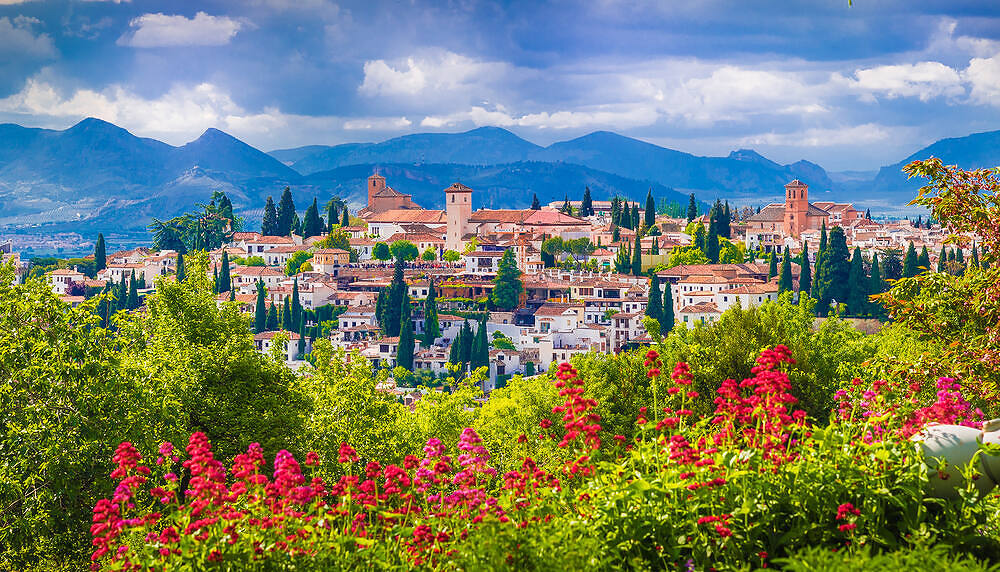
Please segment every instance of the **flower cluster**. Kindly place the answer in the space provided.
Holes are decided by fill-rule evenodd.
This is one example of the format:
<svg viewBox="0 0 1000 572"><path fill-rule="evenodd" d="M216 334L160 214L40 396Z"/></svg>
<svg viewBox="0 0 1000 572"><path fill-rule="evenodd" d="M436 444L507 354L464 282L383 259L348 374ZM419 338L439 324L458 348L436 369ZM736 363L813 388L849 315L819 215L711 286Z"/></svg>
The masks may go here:
<svg viewBox="0 0 1000 572"><path fill-rule="evenodd" d="M590 411L597 406L597 401L583 396L585 390L583 381L579 376L577 370L565 362L559 365L556 376L558 380L555 385L559 390L559 395L565 399L564 404L553 408L553 413L562 413L562 417L565 433L558 446L567 447L579 437L583 438L583 453L568 466L568 471L572 474L591 474L593 470L588 452L599 449L601 444L599 433L601 429L599 424L600 416Z"/></svg>

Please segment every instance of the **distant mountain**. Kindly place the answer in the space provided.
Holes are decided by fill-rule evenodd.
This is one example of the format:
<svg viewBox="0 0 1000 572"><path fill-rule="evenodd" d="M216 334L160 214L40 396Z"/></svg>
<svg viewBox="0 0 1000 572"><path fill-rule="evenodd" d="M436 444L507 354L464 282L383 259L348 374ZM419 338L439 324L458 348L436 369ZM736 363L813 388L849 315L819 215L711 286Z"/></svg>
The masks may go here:
<svg viewBox="0 0 1000 572"><path fill-rule="evenodd" d="M329 145L309 145L300 147L284 149L273 150L267 153L285 164L290 166L294 163L306 157L331 148Z"/></svg>
<svg viewBox="0 0 1000 572"><path fill-rule="evenodd" d="M448 164L368 164L347 166L312 174L303 179L304 185L292 188L307 196L309 189L326 189L330 192L347 198L355 204L363 204L366 199L366 180L376 166L389 185L398 190L413 195L413 200L425 208L444 208L444 196L443 189L458 181L474 189L473 208L528 208L535 193L543 204L563 200L567 195L572 200L579 200L585 187L590 187L593 200L606 200L615 194L642 203L651 187L655 197L686 204L689 199L687 195L654 182L631 179L569 163L528 161L484 166Z"/></svg>
<svg viewBox="0 0 1000 572"><path fill-rule="evenodd" d="M750 150L733 151L728 157L702 157L662 147L606 131L599 131L569 141L556 143L531 156L533 160L563 161L576 163L628 177L649 179L671 187L693 191L706 200L720 195L751 192L781 194L784 184L797 177L817 189L829 189L833 184L821 167L804 161L786 166L779 165Z"/></svg>
<svg viewBox="0 0 1000 572"><path fill-rule="evenodd" d="M526 161L571 163L633 179L655 181L662 185L696 192L701 198L710 200L719 195L770 193L781 196L784 184L797 177L818 189L829 190L833 183L820 166L805 161L783 166L747 149L735 151L726 157L702 157L666 148L606 131L595 132L569 141L559 142L543 148L526 141L503 128L485 127L462 133L452 134L441 133L409 135L374 144L350 144L318 149L309 154L305 148L276 151L271 154L282 160L292 159L291 166L305 175L349 165L392 163L402 164L453 163L476 165L502 164Z"/></svg>
<svg viewBox="0 0 1000 572"><path fill-rule="evenodd" d="M29 129L14 125L0 125L0 224L19 226L60 222L78 223L103 212L124 212L132 214L113 222L118 227L142 227L148 222L143 215L167 216L207 198L212 190L227 190L237 206L255 204L260 197L244 192L262 185L274 187L282 183L297 182L302 176L278 160L218 130L210 129L196 140L181 147L175 147L152 139L136 137L126 130L101 120L88 118L65 130Z"/></svg>
<svg viewBox="0 0 1000 572"><path fill-rule="evenodd" d="M291 166L299 172L306 175L347 165L391 163L452 163L474 165L485 165L517 162L525 159L533 152L542 148L504 129L495 127L482 127L469 131L455 134L445 133L427 133L402 136L379 143L347 144L325 148L294 161ZM300 149L277 151L279 158L297 155Z"/></svg>
<svg viewBox="0 0 1000 572"><path fill-rule="evenodd" d="M1000 165L1000 130L973 134L963 137L942 139L914 153L898 163L881 168L871 187L872 192L898 202L906 202L912 199L923 184L922 179L907 180L906 174L901 169L910 162L935 157L939 158L946 164L955 164L965 169L990 168Z"/></svg>

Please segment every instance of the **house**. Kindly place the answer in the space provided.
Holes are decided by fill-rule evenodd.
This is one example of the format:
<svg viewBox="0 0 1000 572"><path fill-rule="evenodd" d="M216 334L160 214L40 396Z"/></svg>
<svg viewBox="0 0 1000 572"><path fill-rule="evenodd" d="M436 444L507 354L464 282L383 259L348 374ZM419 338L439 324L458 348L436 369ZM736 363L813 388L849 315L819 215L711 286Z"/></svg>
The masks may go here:
<svg viewBox="0 0 1000 572"><path fill-rule="evenodd" d="M314 252L311 261L314 271L324 273L332 273L341 266L347 266L350 262L350 252L342 249L331 249L319 249Z"/></svg>
<svg viewBox="0 0 1000 572"><path fill-rule="evenodd" d="M852 205L830 202L808 203L808 185L796 179L785 185L786 195L784 204L778 203L769 204L747 220L747 233L771 231L780 231L786 236L798 238L804 231L820 229L824 222L828 227L834 225L845 226L860 218L860 214Z"/></svg>
<svg viewBox="0 0 1000 572"><path fill-rule="evenodd" d="M260 256L264 259L267 266L278 267L284 267L287 263L297 252L304 251L308 251L311 247L304 245L283 244L276 245L263 252Z"/></svg>
<svg viewBox="0 0 1000 572"><path fill-rule="evenodd" d="M69 269L57 269L50 272L46 275L54 293L61 295L67 295L70 288L73 283L79 283L86 279L85 275L75 270Z"/></svg>
<svg viewBox="0 0 1000 572"><path fill-rule="evenodd" d="M260 352L269 355L273 346L279 334L284 335L287 340L287 344L285 349L286 361L291 362L300 359L305 356L299 354L298 348L301 337L298 333L285 330L279 331L268 331L259 333L254 335L254 341L256 349ZM307 337L304 342L305 346L304 353L309 353L312 348L310 340Z"/></svg>

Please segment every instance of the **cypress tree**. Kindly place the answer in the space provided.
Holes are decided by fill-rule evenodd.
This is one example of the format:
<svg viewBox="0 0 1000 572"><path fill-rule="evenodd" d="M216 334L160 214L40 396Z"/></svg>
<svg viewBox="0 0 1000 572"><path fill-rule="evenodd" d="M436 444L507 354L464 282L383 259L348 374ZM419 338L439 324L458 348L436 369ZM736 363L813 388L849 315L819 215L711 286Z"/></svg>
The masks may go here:
<svg viewBox="0 0 1000 572"><path fill-rule="evenodd" d="M139 306L137 288L137 284L134 270L132 270L129 282L129 288L126 303L126 307L129 309L137 309Z"/></svg>
<svg viewBox="0 0 1000 572"><path fill-rule="evenodd" d="M665 335L672 330L675 324L675 317L672 296L671 284L668 282L664 284L663 293L663 298L661 306L663 318L660 323L660 332Z"/></svg>
<svg viewBox="0 0 1000 572"><path fill-rule="evenodd" d="M94 257L95 262L94 265L95 273L105 269L107 265L106 249L105 240L102 233L99 233L97 240L95 244Z"/></svg>
<svg viewBox="0 0 1000 572"><path fill-rule="evenodd" d="M820 266L821 266L823 257L827 254L827 248L828 238L826 229L825 220L822 221L820 239L817 253L815 266L816 274L816 278L818 278ZM819 300L819 291L815 278L812 282L811 296L815 299Z"/></svg>
<svg viewBox="0 0 1000 572"><path fill-rule="evenodd" d="M886 283L882 280L879 262L877 253L873 254L868 290L868 295L875 295L884 292ZM872 316L878 318L882 315L882 308L880 304L874 300L870 300L869 305L869 311Z"/></svg>
<svg viewBox="0 0 1000 572"><path fill-rule="evenodd" d="M299 294L298 281L296 276L293 283L293 288L291 304L291 322L295 327L292 331L296 331L300 328L297 326L303 322L302 309Z"/></svg>
<svg viewBox="0 0 1000 572"><path fill-rule="evenodd" d="M768 279L769 281L775 277L778 273L777 261L774 252L772 251L769 256L769 260Z"/></svg>
<svg viewBox="0 0 1000 572"><path fill-rule="evenodd" d="M235 301L235 289L230 289L229 293L229 297L228 299L230 302Z"/></svg>
<svg viewBox="0 0 1000 572"><path fill-rule="evenodd" d="M474 336L470 326L468 320L465 320L462 327L460 355L462 364L467 365L470 363L472 356L472 351Z"/></svg>
<svg viewBox="0 0 1000 572"><path fill-rule="evenodd" d="M619 245L614 262L616 272L620 274L626 274L630 272L631 268L631 254L627 243L623 243Z"/></svg>
<svg viewBox="0 0 1000 572"><path fill-rule="evenodd" d="M585 186L585 190L581 202L579 217L585 217L592 216L594 213L591 195L590 191L589 186Z"/></svg>
<svg viewBox="0 0 1000 572"><path fill-rule="evenodd" d="M706 232L703 224L699 223L695 229L695 234L693 238L693 245L704 253L706 249Z"/></svg>
<svg viewBox="0 0 1000 572"><path fill-rule="evenodd" d="M635 245L632 253L631 272L634 276L641 276L641 246L639 234L640 233L636 232Z"/></svg>
<svg viewBox="0 0 1000 572"><path fill-rule="evenodd" d="M616 243L621 240L620 234L620 230L618 225L612 222L612 242Z"/></svg>
<svg viewBox="0 0 1000 572"><path fill-rule="evenodd" d="M650 251L652 255L659 255L659 236L654 236L653 238L652 245Z"/></svg>
<svg viewBox="0 0 1000 572"><path fill-rule="evenodd" d="M282 329L288 331L294 331L297 329L290 306L290 297L286 296L284 299L283 305L280 316L281 324Z"/></svg>
<svg viewBox="0 0 1000 572"><path fill-rule="evenodd" d="M849 252L846 243L846 237L841 227L835 225L830 233L826 253L821 253L820 261L817 265L814 288L817 292L817 310L821 316L825 316L829 310L830 303L835 300L838 304L846 301L847 291L847 286L850 270Z"/></svg>
<svg viewBox="0 0 1000 572"><path fill-rule="evenodd" d="M925 273L929 272L931 267L929 259L929 254L927 250L926 246L923 246L921 251L918 257L917 263L918 269L918 273Z"/></svg>
<svg viewBox="0 0 1000 572"><path fill-rule="evenodd" d="M473 339L470 360L470 372L483 366L488 366L488 357L489 345L487 341L487 331L485 318L478 323L476 332Z"/></svg>
<svg viewBox="0 0 1000 572"><path fill-rule="evenodd" d="M791 258L788 246L785 246L781 268L780 278L778 284L779 294L784 292L793 290L793 279L791 267Z"/></svg>
<svg viewBox="0 0 1000 572"><path fill-rule="evenodd" d="M389 285L384 313L385 315L385 322L383 330L387 336L397 336L399 332L401 317L400 310L404 294L406 294L407 287L404 278L403 267L403 263L400 259L396 259L394 266L394 272L392 281Z"/></svg>
<svg viewBox="0 0 1000 572"><path fill-rule="evenodd" d="M955 262L956 260L956 253L954 248L953 248L949 250L948 255L948 261L951 262Z"/></svg>
<svg viewBox="0 0 1000 572"><path fill-rule="evenodd" d="M336 206L335 202L332 198L327 204L326 220L328 224L327 227L327 231L332 231L334 226L338 224L340 220L339 213Z"/></svg>
<svg viewBox="0 0 1000 572"><path fill-rule="evenodd" d="M262 280L257 280L257 294L255 310L255 316L254 329L255 333L260 333L266 330L267 324L267 312L265 302L265 289Z"/></svg>
<svg viewBox="0 0 1000 572"><path fill-rule="evenodd" d="M433 345L435 339L440 336L440 331L436 301L436 291L432 279L429 284L428 294L424 304L424 322L423 345L426 347Z"/></svg>
<svg viewBox="0 0 1000 572"><path fill-rule="evenodd" d="M537 196L537 194L533 194L533 199L531 205L531 210L540 210L541 207L540 202Z"/></svg>
<svg viewBox="0 0 1000 572"><path fill-rule="evenodd" d="M852 255L848 281L847 306L849 314L856 317L861 317L866 313L869 307L868 290L869 285L867 277L864 270L864 264L861 253L860 248L856 247Z"/></svg>
<svg viewBox="0 0 1000 572"><path fill-rule="evenodd" d="M272 197L268 196L263 216L261 228L261 234L265 236L275 236L280 235L279 228L278 218L275 206Z"/></svg>
<svg viewBox="0 0 1000 572"><path fill-rule="evenodd" d="M979 254L978 256L977 245L973 244L970 257L972 266L978 268L980 267Z"/></svg>
<svg viewBox="0 0 1000 572"><path fill-rule="evenodd" d="M632 229L637 231L637 235L640 228L640 221L637 203L633 203L631 213Z"/></svg>
<svg viewBox="0 0 1000 572"><path fill-rule="evenodd" d="M269 307L266 320L265 331L276 331L279 327L278 311L272 302Z"/></svg>
<svg viewBox="0 0 1000 572"><path fill-rule="evenodd" d="M914 244L910 240L905 256L903 266L903 277L912 277L918 275L918 256L915 250Z"/></svg>
<svg viewBox="0 0 1000 572"><path fill-rule="evenodd" d="M184 264L184 256L178 253L176 263L176 281L179 283L183 282L186 278L186 274Z"/></svg>
<svg viewBox="0 0 1000 572"><path fill-rule="evenodd" d="M687 221L690 222L694 220L698 215L698 211L697 204L695 199L695 195L691 192L689 199L687 210Z"/></svg>
<svg viewBox="0 0 1000 572"><path fill-rule="evenodd" d="M232 287L230 266L230 262L228 252L224 250L223 253L221 263L221 267L218 280L218 290L220 293L230 291Z"/></svg>
<svg viewBox="0 0 1000 572"><path fill-rule="evenodd" d="M387 302L387 293L388 287L379 289L379 294L377 298L375 311L376 315L376 319L380 328L383 330L383 335L386 335L385 320L385 310Z"/></svg>
<svg viewBox="0 0 1000 572"><path fill-rule="evenodd" d="M945 272L947 258L947 254L944 246L942 245L938 260L937 268L937 272L941 273Z"/></svg>
<svg viewBox="0 0 1000 572"><path fill-rule="evenodd" d="M965 262L964 257L964 249L960 246L955 249L956 255L956 260L960 265L964 266Z"/></svg>
<svg viewBox="0 0 1000 572"><path fill-rule="evenodd" d="M655 201L652 194L652 188L650 187L647 194L646 202L644 212L644 222L647 229L652 228L655 224L655 220L656 210Z"/></svg>
<svg viewBox="0 0 1000 572"><path fill-rule="evenodd" d="M306 339L305 332L305 325L304 320L299 328L299 332L298 347L297 346L298 354L298 359L300 360L304 359L305 349L305 343Z"/></svg>
<svg viewBox="0 0 1000 572"><path fill-rule="evenodd" d="M297 213L293 213L293 219L291 227L291 233L297 235L302 236L302 226L301 221Z"/></svg>
<svg viewBox="0 0 1000 572"><path fill-rule="evenodd" d="M724 207L722 218L722 224L719 229L720 236L729 239L731 238L731 234L732 214L727 200Z"/></svg>
<svg viewBox="0 0 1000 572"><path fill-rule="evenodd" d="M565 195L564 203L560 210L561 213L569 215L572 215L572 207L570 202L568 198L568 194Z"/></svg>
<svg viewBox="0 0 1000 572"><path fill-rule="evenodd" d="M659 278L657 274L653 273L650 283L647 305L645 311L645 315L651 318L659 321L663 321L663 316L662 305L663 307L662 294L660 288Z"/></svg>
<svg viewBox="0 0 1000 572"><path fill-rule="evenodd" d="M342 217L341 224L342 227L346 227L350 226L349 213L349 209L345 208L342 213Z"/></svg>
<svg viewBox="0 0 1000 572"><path fill-rule="evenodd" d="M399 310L400 318L399 343L397 347L397 365L401 365L407 369L412 371L413 354L415 349L414 327L413 329L411 301L408 292L404 292Z"/></svg>
<svg viewBox="0 0 1000 572"><path fill-rule="evenodd" d="M121 281L117 286L115 294L116 298L116 311L121 310L128 309L128 289L126 281L126 277L123 273Z"/></svg>
<svg viewBox="0 0 1000 572"><path fill-rule="evenodd" d="M319 216L318 203L315 196L313 202L307 209L305 213L302 228L302 234L303 238L307 238L323 234L323 229L324 225L322 220Z"/></svg>
<svg viewBox="0 0 1000 572"><path fill-rule="evenodd" d="M884 280L899 280L902 276L902 265L900 257L899 250L893 249L887 249L883 251L883 258L881 264L881 274Z"/></svg>
<svg viewBox="0 0 1000 572"><path fill-rule="evenodd" d="M803 292L807 297L809 295L811 287L811 271L808 250L808 244L803 241L803 249L800 255L801 260L800 267L799 288L800 296Z"/></svg>
<svg viewBox="0 0 1000 572"><path fill-rule="evenodd" d="M523 289L523 283L520 279L521 273L517 266L513 249L506 249L499 262L497 275L494 280L494 288L490 296L492 302L498 309L511 310L518 306Z"/></svg>
<svg viewBox="0 0 1000 572"><path fill-rule="evenodd" d="M870 220L871 220L871 214L870 209L871 208L867 209L866 208L865 219Z"/></svg>
<svg viewBox="0 0 1000 572"><path fill-rule="evenodd" d="M711 263L718 263L720 251L719 238L715 225L713 225L707 236L705 254Z"/></svg>
<svg viewBox="0 0 1000 572"><path fill-rule="evenodd" d="M458 333L452 343L450 349L448 362L457 365L461 364L462 329L460 328Z"/></svg>
<svg viewBox="0 0 1000 572"><path fill-rule="evenodd" d="M296 217L295 208L291 193L290 188L286 186L280 199L276 214L277 224L276 231L279 236L288 236L292 231L293 222Z"/></svg>
<svg viewBox="0 0 1000 572"><path fill-rule="evenodd" d="M213 292L217 294L219 291L219 279L218 270L217 266L213 266Z"/></svg>

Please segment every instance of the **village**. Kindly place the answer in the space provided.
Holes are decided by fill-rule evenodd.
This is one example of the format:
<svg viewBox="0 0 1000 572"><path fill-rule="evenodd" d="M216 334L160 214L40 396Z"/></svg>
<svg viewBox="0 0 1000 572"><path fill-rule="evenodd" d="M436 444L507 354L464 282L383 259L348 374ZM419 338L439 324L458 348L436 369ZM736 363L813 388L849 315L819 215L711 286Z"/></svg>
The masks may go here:
<svg viewBox="0 0 1000 572"><path fill-rule="evenodd" d="M318 335L329 338L333 345L366 358L377 368L406 367L420 383L430 385L452 373L463 335L475 335L484 327L489 372L481 387L487 394L516 374L533 375L586 352L619 352L652 341L642 320L649 315L661 320L663 332L678 324L712 323L733 306L749 307L776 300L784 289L796 294L812 275L828 231L839 226L850 250L858 249L868 262L880 253L921 250L921 265L941 269L944 234L939 226L906 220L876 222L849 204L808 201L808 186L796 180L785 185L785 202L742 211L717 204L710 213L688 212L688 219L648 213L638 202L589 200L558 202L527 209L473 211L474 190L457 182L444 190L445 210L424 209L376 173L367 179L367 204L354 215L344 214L343 224L329 226L347 240L344 248L325 248L326 234L277 236L245 231L231 233L227 243L208 252L210 272L217 285L222 274L227 286L218 289L218 304L235 301L244 312L258 315L254 340L259 350L268 354L279 340L289 366L302 365ZM92 279L74 268L61 268L45 274L54 291L70 304L83 303L85 294L116 284L133 291L138 300L155 288L157 279L176 280L180 258L176 251L139 248L107 254L105 264ZM391 287L400 266L417 344L401 342L398 327L380 323L380 295ZM505 255L516 265L520 287L513 307L502 308L490 302ZM0 248L23 275L29 266L7 243ZM427 324L428 297L432 295L436 325ZM958 259L976 255L974 248L958 249ZM302 318L291 322L284 317L292 309ZM810 265L803 269L802 252Z"/></svg>

